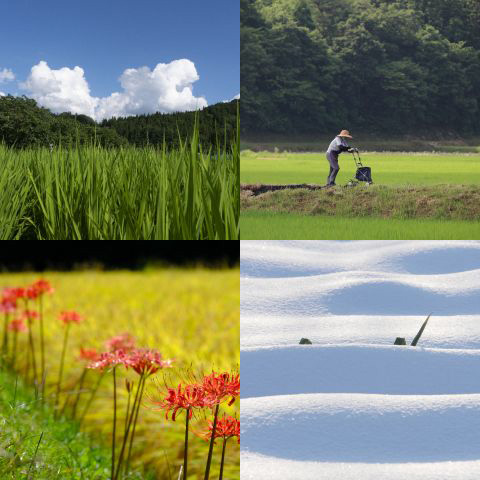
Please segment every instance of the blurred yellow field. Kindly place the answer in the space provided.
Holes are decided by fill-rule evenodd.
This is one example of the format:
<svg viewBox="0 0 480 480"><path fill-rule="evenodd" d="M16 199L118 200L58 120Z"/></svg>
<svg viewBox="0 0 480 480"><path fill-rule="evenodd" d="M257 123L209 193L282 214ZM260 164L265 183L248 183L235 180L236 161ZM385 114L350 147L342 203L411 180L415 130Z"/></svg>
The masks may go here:
<svg viewBox="0 0 480 480"><path fill-rule="evenodd" d="M44 296L47 383L47 394L52 396L59 369L64 329L57 316L61 310L75 310L86 318L81 324L71 326L65 363L62 402L83 371L84 362L78 361L79 347L103 349L105 341L117 334L128 332L134 336L138 346L158 349L165 357L175 359L174 368L163 371L168 374L166 380L174 386L189 367L193 372L231 370L239 365L239 269L222 270L165 268L135 272L123 271L105 272L99 271L55 272L41 274L55 289L55 294ZM145 408L149 403L145 397L141 410L135 440L134 463L137 467L156 468L157 478L176 479L183 460L184 413L174 422L165 420L164 412L155 412ZM84 428L106 445L111 441L112 422L112 381L107 373L96 398L85 419ZM208 442L192 435L189 447L189 479L203 478ZM239 479L239 450L235 439L228 444L224 478ZM41 276L34 273L2 273L0 277L0 287L25 286ZM138 381L135 373L122 370L117 379L120 422L122 422L127 400L124 377ZM161 371L147 382L147 394L155 395L156 383L163 386L164 378ZM210 478L218 477L220 442L216 443ZM205 430L205 418L195 418L192 425L193 432ZM88 372L85 385L90 388L94 385L99 374L93 370ZM19 353L27 351L27 335L19 335ZM239 413L239 404L235 403L229 410L230 414ZM82 398L79 410L83 407L88 396L87 392ZM34 324L34 334L38 336L38 325Z"/></svg>

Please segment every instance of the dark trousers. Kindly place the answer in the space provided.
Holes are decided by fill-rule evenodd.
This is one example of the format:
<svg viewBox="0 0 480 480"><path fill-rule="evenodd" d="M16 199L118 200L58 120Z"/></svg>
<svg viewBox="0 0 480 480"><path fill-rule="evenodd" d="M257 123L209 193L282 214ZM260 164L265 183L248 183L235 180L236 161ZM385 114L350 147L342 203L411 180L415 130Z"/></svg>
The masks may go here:
<svg viewBox="0 0 480 480"><path fill-rule="evenodd" d="M339 152L332 152L334 151L326 153L327 159L330 165L330 170L329 175L327 181L327 185L331 185L335 184L335 180L340 169L338 161Z"/></svg>

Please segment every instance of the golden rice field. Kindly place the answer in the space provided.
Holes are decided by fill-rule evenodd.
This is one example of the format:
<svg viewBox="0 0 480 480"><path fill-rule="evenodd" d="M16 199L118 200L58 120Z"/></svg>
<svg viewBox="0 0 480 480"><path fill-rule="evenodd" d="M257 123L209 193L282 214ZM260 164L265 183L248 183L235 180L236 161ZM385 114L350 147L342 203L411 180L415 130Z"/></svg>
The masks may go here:
<svg viewBox="0 0 480 480"><path fill-rule="evenodd" d="M137 345L157 349L166 357L175 359L174 368L168 370L168 382L175 385L189 367L195 372L215 370L229 370L239 366L239 269L212 270L201 268L184 269L166 268L134 272L77 271L64 273L53 272L41 274L56 290L53 295L46 295L44 301L47 383L47 393L52 397L58 373L63 339L63 327L57 316L61 310L74 310L85 317L84 321L71 327L65 363L64 383L64 399L83 371L83 363L77 360L80 347L104 350L104 342L115 335L129 331L136 339ZM159 479L176 479L183 457L184 413L174 422L165 420L165 414L147 409L148 401L145 397L141 411L135 439L134 464L138 468L154 468ZM111 443L112 425L112 381L107 373L96 398L85 419L83 429L107 446ZM189 479L203 478L208 446L206 441L192 435L189 447ZM239 479L239 449L235 439L229 442L224 478ZM1 273L0 287L25 286L40 277L35 273ZM135 373L122 370L117 379L120 421L125 410L127 398L124 377L137 380ZM217 443L212 464L211 478L218 478L221 441ZM164 379L161 372L147 382L148 393L155 396L156 382L163 385ZM192 431L205 431L205 419L196 417L192 425ZM92 369L86 376L86 387L92 388L99 374ZM19 352L27 352L27 336L19 337L20 344ZM227 412L233 415L240 412L237 401ZM79 408L80 412L89 394L84 394ZM34 325L34 333L38 336L38 325Z"/></svg>

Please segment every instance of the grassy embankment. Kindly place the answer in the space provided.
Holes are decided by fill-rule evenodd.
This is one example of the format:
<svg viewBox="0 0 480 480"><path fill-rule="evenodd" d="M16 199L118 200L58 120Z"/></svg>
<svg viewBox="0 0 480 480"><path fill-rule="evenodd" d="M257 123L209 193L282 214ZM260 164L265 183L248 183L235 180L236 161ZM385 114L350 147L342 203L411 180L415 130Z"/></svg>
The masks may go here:
<svg viewBox="0 0 480 480"><path fill-rule="evenodd" d="M78 361L79 347L105 349L104 342L115 335L129 331L135 338L137 345L157 349L167 358L175 358L174 367L168 370L167 383L175 386L189 367L195 372L204 372L229 370L239 364L239 269L223 270L193 269L153 269L142 272L98 272L46 273L42 275L57 289L54 294L45 298L45 327L47 382L46 396L52 404L59 367L64 329L58 319L59 310L74 309L84 316L84 321L72 327L66 356L60 405L68 396L68 392L73 391L83 369L83 363ZM177 475L183 459L184 414L175 422L165 420L165 412L149 410L146 399L140 410L133 453L134 466L144 473L150 470L155 470L158 479L170 479ZM82 431L97 439L108 448L111 442L112 428L112 383L109 377L103 380L99 391L82 425ZM189 480L203 478L208 442L191 434L189 445ZM125 387L125 378L136 381L138 376L134 372L121 369L117 375L117 385L119 424L124 420L128 396ZM236 442L232 441L228 445L224 477L233 480L239 479L239 449ZM19 286L31 283L39 275L28 273L4 274L0 276L2 286ZM97 371L89 371L85 379L84 389L88 392L81 396L77 411L82 412L99 375ZM146 385L147 393L155 396L156 386L164 387L162 374L156 374ZM218 443L214 450L211 473L211 478L218 478L220 453ZM206 431L206 418L198 416L191 421L192 432ZM27 334L19 335L19 353L27 349ZM239 405L235 404L226 410L232 415L239 412ZM23 370L26 360L19 357L18 367ZM34 324L35 334L38 326Z"/></svg>
<svg viewBox="0 0 480 480"><path fill-rule="evenodd" d="M206 153L200 153L198 126L189 140L177 150L129 147L107 150L95 146L66 149L57 147L52 152L44 148L17 150L0 145L0 239L93 240L166 240L170 239L209 240L238 240L239 203L239 141L238 134L230 152L218 146Z"/></svg>

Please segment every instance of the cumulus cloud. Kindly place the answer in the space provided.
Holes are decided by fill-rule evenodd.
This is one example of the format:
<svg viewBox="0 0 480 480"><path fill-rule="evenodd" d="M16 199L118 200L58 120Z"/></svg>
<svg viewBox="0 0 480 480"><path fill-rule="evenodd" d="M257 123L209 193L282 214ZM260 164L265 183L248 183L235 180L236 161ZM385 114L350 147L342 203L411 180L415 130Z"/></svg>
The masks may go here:
<svg viewBox="0 0 480 480"><path fill-rule="evenodd" d="M3 70L0 70L0 83L4 83L9 81L13 81L15 78L15 76L11 69L3 68Z"/></svg>
<svg viewBox="0 0 480 480"><path fill-rule="evenodd" d="M100 99L97 115L102 118L114 116L125 116L146 113L182 111L200 109L207 106L206 98L193 96L193 83L199 79L195 66L189 59L174 60L168 64L158 64L152 71L147 67L126 69L119 79L124 92L117 92L108 97Z"/></svg>
<svg viewBox="0 0 480 480"><path fill-rule="evenodd" d="M30 91L32 97L41 105L49 109L55 113L59 113L67 111L74 113L95 116L95 108L98 103L98 99L91 97L89 87L84 75L84 70L77 66L72 69L65 67L57 70L51 69L45 61L40 61L38 64L32 67L30 75L25 83L21 84L22 89Z"/></svg>
<svg viewBox="0 0 480 480"><path fill-rule="evenodd" d="M0 91L0 96L6 96L6 94L5 93Z"/></svg>
<svg viewBox="0 0 480 480"><path fill-rule="evenodd" d="M149 67L132 68L126 69L119 78L122 90L104 98L92 97L83 69L77 66L72 69L65 67L58 70L51 69L46 62L42 61L31 69L31 73L26 82L22 84L22 88L29 91L31 96L41 105L57 113L68 111L73 113L86 114L98 120L115 116L128 116L146 113L182 111L200 109L208 106L205 97L194 97L193 92L193 85L199 78L194 63L187 59L179 59L166 64L160 62L152 71Z"/></svg>

